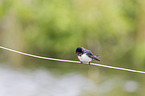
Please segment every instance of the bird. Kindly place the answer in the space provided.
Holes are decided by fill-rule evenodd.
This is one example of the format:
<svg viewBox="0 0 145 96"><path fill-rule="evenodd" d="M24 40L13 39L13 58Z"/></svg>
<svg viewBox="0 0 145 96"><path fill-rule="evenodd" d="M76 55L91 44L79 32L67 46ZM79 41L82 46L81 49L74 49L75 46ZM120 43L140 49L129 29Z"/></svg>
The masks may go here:
<svg viewBox="0 0 145 96"><path fill-rule="evenodd" d="M93 60L101 61L96 57L100 57L98 56L93 55L93 53L89 50L86 49L82 47L77 47L76 50L75 54L76 53L78 57L78 58L81 62L82 63L88 63L90 66L90 62Z"/></svg>

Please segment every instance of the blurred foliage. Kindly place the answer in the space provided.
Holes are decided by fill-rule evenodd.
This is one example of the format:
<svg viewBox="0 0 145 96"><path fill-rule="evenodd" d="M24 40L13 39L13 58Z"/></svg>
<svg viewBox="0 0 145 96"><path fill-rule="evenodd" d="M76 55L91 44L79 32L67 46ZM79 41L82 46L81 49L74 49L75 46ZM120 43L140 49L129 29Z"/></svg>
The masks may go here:
<svg viewBox="0 0 145 96"><path fill-rule="evenodd" d="M26 52L37 54L44 56L67 59L77 59L77 57L73 54L76 48L77 47L82 46L86 48L91 50L95 55L101 55L101 62L110 65L131 68L141 70L145 70L145 26L145 17L145 2L140 0L0 0L0 43L4 46L6 46L14 49L23 50ZM21 63L25 61L21 59ZM14 57L13 55L10 56ZM17 59L14 60L17 61Z"/></svg>
<svg viewBox="0 0 145 96"><path fill-rule="evenodd" d="M139 26L143 18L141 18L143 14L141 10L141 2L134 0L127 0L129 1L121 0L102 0L104 1L98 0L65 0L12 0L14 1L8 0L1 0L0 4L1 27L6 26L7 28L11 28L11 26L7 24L11 22L16 29L10 29L14 31L12 32L18 31L25 45L24 49L25 48L38 51L38 50L46 55L45 53L50 54L50 56L59 57L70 55L69 58L74 57L72 54L76 47L83 46L91 50L96 54L103 55L103 59L104 63L109 62L116 64L123 63L127 64L131 63L137 66L143 67L145 61L144 56L144 50L143 52L144 46L144 42L140 41L140 38L138 34L142 34L144 30L140 30L143 25ZM6 33L6 29L3 29L2 34ZM17 34L13 33L16 35L10 39L16 38ZM136 64L139 60L141 64ZM7 41L3 41L4 44ZM137 52L141 49L142 51ZM8 21L5 20L8 19Z"/></svg>

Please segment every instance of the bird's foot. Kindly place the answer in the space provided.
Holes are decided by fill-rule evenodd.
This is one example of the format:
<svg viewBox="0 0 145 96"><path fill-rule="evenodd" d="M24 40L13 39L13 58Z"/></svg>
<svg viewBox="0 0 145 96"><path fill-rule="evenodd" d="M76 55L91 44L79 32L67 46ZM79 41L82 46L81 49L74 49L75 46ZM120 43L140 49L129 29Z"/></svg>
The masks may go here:
<svg viewBox="0 0 145 96"><path fill-rule="evenodd" d="M90 62L89 61L88 66L90 66Z"/></svg>

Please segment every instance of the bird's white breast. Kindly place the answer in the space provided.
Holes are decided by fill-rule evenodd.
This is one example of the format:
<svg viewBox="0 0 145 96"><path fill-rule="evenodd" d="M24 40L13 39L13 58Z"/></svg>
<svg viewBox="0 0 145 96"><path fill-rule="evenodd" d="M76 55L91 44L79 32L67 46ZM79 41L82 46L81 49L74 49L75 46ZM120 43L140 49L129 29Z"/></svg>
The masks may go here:
<svg viewBox="0 0 145 96"><path fill-rule="evenodd" d="M93 60L91 59L93 58L88 57L86 54L82 54L84 55L78 56L79 60L83 62L83 63L87 63Z"/></svg>

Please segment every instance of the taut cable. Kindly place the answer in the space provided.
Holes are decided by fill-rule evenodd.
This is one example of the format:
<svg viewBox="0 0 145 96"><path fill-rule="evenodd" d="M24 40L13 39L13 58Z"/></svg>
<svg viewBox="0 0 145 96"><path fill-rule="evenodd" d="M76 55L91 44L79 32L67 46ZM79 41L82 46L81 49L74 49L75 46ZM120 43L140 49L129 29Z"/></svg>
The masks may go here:
<svg viewBox="0 0 145 96"><path fill-rule="evenodd" d="M5 50L13 52L27 56L38 58L42 59L51 60L65 62L69 62L76 63L80 63L80 61L66 60L60 59L50 58L36 55L26 53L19 51L8 48L1 46L0 47L0 48ZM145 74L145 72L144 71L140 71L131 69L123 68L111 66L102 64L90 63L92 65L103 67L107 68L120 70L132 72L138 73L142 73Z"/></svg>

